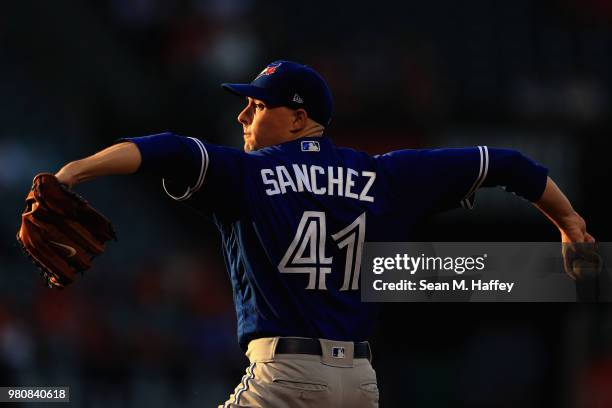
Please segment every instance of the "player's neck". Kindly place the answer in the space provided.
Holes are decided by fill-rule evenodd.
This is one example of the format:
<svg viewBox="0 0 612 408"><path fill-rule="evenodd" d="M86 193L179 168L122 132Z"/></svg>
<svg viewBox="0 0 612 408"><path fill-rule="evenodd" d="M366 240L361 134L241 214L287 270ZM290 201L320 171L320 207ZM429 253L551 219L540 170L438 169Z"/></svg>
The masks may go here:
<svg viewBox="0 0 612 408"><path fill-rule="evenodd" d="M324 127L316 122L310 122L307 126L300 130L292 134L292 140L293 140L305 137L322 137L324 133Z"/></svg>

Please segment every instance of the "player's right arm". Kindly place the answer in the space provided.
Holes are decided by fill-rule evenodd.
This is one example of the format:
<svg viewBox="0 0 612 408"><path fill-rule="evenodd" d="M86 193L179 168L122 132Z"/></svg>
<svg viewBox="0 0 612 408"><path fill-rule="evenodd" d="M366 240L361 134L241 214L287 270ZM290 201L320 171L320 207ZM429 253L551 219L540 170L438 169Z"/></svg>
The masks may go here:
<svg viewBox="0 0 612 408"><path fill-rule="evenodd" d="M580 243L584 242L589 243L595 242L595 238L587 232L585 220L575 211L568 199L552 179L548 177L544 191L539 200L533 203L560 231L562 242L567 243L575 242Z"/></svg>
<svg viewBox="0 0 612 408"><path fill-rule="evenodd" d="M475 148L404 150L389 153L379 157L390 178L395 181L396 190L404 190L404 199L419 197L432 213L456 207L459 203L466 208L472 208L476 191L481 187L505 186L506 191L512 192L530 201L546 215L560 231L563 242L593 242L594 238L586 231L586 223L574 209L567 198L548 175L548 170L544 167L516 150L479 146Z"/></svg>

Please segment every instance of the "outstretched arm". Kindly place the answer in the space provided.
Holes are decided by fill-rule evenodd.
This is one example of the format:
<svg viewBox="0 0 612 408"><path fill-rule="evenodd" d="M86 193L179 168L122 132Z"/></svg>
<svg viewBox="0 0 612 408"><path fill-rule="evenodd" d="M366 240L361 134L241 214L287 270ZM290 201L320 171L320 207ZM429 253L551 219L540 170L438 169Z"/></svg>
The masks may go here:
<svg viewBox="0 0 612 408"><path fill-rule="evenodd" d="M547 176L547 169L516 150L492 148L488 149L490 162L488 175L483 185L488 186L506 186L506 190L514 192L530 201L551 220L561 233L561 239L563 243L591 243L596 240L586 231L586 225L584 219L575 211L567 198L550 177Z"/></svg>
<svg viewBox="0 0 612 408"><path fill-rule="evenodd" d="M134 143L128 142L124 142L109 147L93 155L80 160L74 161L67 164L58 171L55 175L60 182L70 186L102 176L135 173L139 168L142 161L141 154L138 148Z"/></svg>
<svg viewBox="0 0 612 408"><path fill-rule="evenodd" d="M561 234L561 239L563 243L592 243L596 240L586 231L586 224L583 218L575 211L567 198L550 177L548 176L544 192L539 200L533 204L548 217L557 227Z"/></svg>

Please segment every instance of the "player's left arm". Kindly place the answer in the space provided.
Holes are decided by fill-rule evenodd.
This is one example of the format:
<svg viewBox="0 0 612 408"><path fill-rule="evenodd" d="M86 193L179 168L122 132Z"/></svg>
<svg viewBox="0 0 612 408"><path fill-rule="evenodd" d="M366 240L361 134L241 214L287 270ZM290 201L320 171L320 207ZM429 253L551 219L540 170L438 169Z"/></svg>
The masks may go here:
<svg viewBox="0 0 612 408"><path fill-rule="evenodd" d="M88 157L78 160L70 162L62 167L55 175L60 182L71 187L77 184L103 176L129 174L134 173L138 170L141 165L142 159L141 155L137 147L133 143L125 142L111 146Z"/></svg>
<svg viewBox="0 0 612 408"><path fill-rule="evenodd" d="M243 164L246 153L237 149L214 145L196 138L180 136L170 132L146 136L120 139L116 144L86 158L68 163L56 175L59 181L70 186L102 176L138 173L161 177L164 190L173 200L182 201L191 200L190 204L194 205L197 200L201 205L197 206L228 212L241 204ZM226 200L230 195L233 200Z"/></svg>

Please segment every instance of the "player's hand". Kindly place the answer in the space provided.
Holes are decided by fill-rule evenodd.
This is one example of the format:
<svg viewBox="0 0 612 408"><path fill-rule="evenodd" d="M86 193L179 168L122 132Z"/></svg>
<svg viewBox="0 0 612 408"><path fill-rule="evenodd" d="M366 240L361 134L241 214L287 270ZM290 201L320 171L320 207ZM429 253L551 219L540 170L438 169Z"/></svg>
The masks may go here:
<svg viewBox="0 0 612 408"><path fill-rule="evenodd" d="M564 266L565 271L571 279L575 280L590 279L596 279L602 265L602 260L596 250L596 241L594 237L587 232L585 220L576 213L566 219L560 228Z"/></svg>
<svg viewBox="0 0 612 408"><path fill-rule="evenodd" d="M587 232L585 220L577 213L574 213L567 217L560 223L559 228L561 235L561 239L562 243L595 243L595 238Z"/></svg>
<svg viewBox="0 0 612 408"><path fill-rule="evenodd" d="M61 168L55 175L59 182L69 187L69 188L73 186L78 182L72 169L72 163L70 163Z"/></svg>

